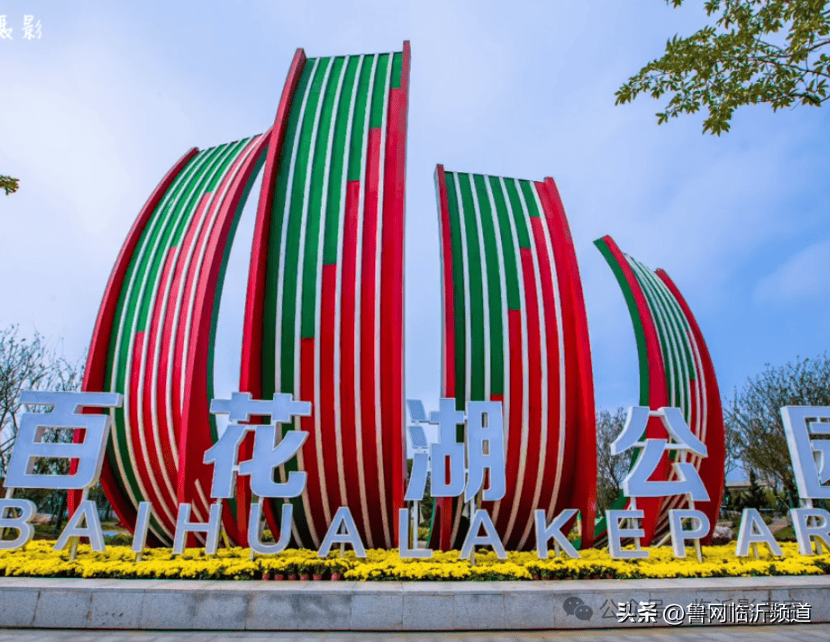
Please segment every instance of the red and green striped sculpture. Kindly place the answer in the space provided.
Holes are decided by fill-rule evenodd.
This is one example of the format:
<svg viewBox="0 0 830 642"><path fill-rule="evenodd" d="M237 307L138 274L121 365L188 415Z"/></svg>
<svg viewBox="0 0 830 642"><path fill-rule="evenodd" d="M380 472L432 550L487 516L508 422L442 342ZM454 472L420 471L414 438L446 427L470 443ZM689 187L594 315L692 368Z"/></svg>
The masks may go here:
<svg viewBox="0 0 830 642"><path fill-rule="evenodd" d="M83 390L123 393L124 407L112 411L114 427L101 474L102 485L122 523L132 528L140 501L152 504L148 543L171 545L179 503L192 503L194 520L207 521L212 467L203 463L204 452L218 439L210 409L217 318L226 261L244 202L259 169L264 165L251 253L244 322L239 389L261 400L282 392L312 403L312 415L294 420L310 438L278 476L300 469L308 474L304 493L293 500L293 545L318 548L339 506L350 508L364 544L373 549L397 547L397 511L404 506L403 275L405 166L410 50L406 42L401 53L309 58L298 49L291 65L273 125L265 134L205 150L190 150L168 172L140 212L117 259L100 307L87 362ZM532 181L446 171L440 164L436 170L443 272L442 396L454 398L460 410L473 400L503 401L507 463L507 494L500 502L485 504L507 549L533 547L533 510L543 508L549 521L563 508L579 508L584 525L594 525L596 482L595 412L589 337L579 272L564 210L554 180ZM655 273L623 255L609 237L597 242L624 289L637 335L641 375L641 405L681 407L694 433L708 446L709 458L695 461L712 499L701 507L715 524L723 481L723 421L712 363L694 318L673 283L661 270ZM461 547L466 529L459 500L437 501L432 541L442 549ZM223 527L231 543L247 545L251 491L246 477L240 477L235 498L223 504ZM647 541L667 531L667 509L682 506L683 499L645 501ZM272 533L280 532L280 502L267 500L263 512ZM582 547L603 541L604 523L583 529ZM247 459L253 447L250 435L240 448L239 460ZM81 495L71 493L70 511Z"/></svg>
<svg viewBox="0 0 830 642"><path fill-rule="evenodd" d="M640 377L640 405L656 409L667 406L679 407L693 434L707 446L708 457L703 458L681 452L672 455L679 457L688 457L698 471L709 495L709 502L695 502L695 508L706 513L713 530L717 521L724 486L725 456L723 416L718 386L711 358L699 328L686 302L666 272L660 269L653 271L621 251L611 237L607 236L594 242L611 267L625 296L634 327L638 350ZM669 532L668 509L689 508L685 495L663 498L637 498L637 508L644 510L645 545L661 540ZM646 436L650 438L667 438L666 431L659 419L651 418L646 429ZM660 479L671 479L673 473L669 457L665 454L657 473ZM601 520L597 527L600 542L604 542L605 521ZM621 495L613 508L625 508L629 499ZM702 541L705 545L711 538L711 533Z"/></svg>
<svg viewBox="0 0 830 642"><path fill-rule="evenodd" d="M133 525L139 501L152 502L148 542L169 545L173 539L178 503L191 502L197 519L207 519L211 469L202 463L202 454L216 439L215 425L208 406L212 393L213 340L227 254L249 188L266 155L267 134L201 151L191 150L170 170L142 209L117 259L101 305L86 366L83 388L87 391L114 391L124 394L124 407L113 410L113 428L100 479L109 499L123 524Z"/></svg>
<svg viewBox="0 0 830 642"><path fill-rule="evenodd" d="M117 260L100 309L87 364L83 390L122 392L125 407L114 411L114 428L102 474L102 484L121 521L133 525L139 501L152 503L149 543L171 544L178 503L192 502L195 520L206 520L212 469L202 463L203 453L218 437L208 408L212 392L214 337L225 262L244 200L260 166L265 165L252 251L243 340L240 389L266 399L281 391L313 403L313 415L300 423L311 435L293 465L309 472L306 491L296 501L293 533L295 544L317 548L338 506L350 506L366 544L383 548L395 547L395 510L403 505L403 247L405 156L410 46L405 42L403 52L307 59L301 49L295 54L272 129L264 135L200 152L192 149L170 170L140 213ZM246 477L239 479L237 498L225 504L222 523L231 541L245 546L251 497ZM269 501L264 511L272 532L278 532L278 512ZM246 441L239 458L245 459L251 444Z"/></svg>
<svg viewBox="0 0 830 642"><path fill-rule="evenodd" d="M439 165L436 172L442 252L444 318L442 356L442 396L455 399L460 411L471 400L503 401L507 467L507 494L496 503L484 502L507 549L526 549L535 546L533 510L543 508L549 520L563 508L579 507L583 523L593 526L595 509L596 451L593 388L587 322L577 264L570 233L556 185L550 177L541 182L446 171ZM438 500L432 539L442 549L459 548L466 533L461 500ZM585 531L582 546L591 546L594 534L589 526Z"/></svg>
<svg viewBox="0 0 830 642"><path fill-rule="evenodd" d="M271 135L253 243L243 343L241 389L263 399L281 391L313 404L312 416L296 421L310 435L295 464L309 473L305 492L294 501L294 541L317 549L339 505L350 507L363 540L370 547L391 548L397 545L395 511L402 506L405 473L403 431L403 252L406 125L410 58L408 41L398 53L307 59L300 49L294 58ZM274 533L281 512L269 501L263 510ZM247 479L238 484L240 506L250 505Z"/></svg>

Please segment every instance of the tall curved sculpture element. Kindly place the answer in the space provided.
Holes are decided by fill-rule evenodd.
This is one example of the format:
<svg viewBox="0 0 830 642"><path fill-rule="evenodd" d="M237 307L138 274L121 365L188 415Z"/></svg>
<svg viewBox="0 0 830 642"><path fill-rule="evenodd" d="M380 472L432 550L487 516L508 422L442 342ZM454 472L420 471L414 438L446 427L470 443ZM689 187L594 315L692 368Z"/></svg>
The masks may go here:
<svg viewBox="0 0 830 642"><path fill-rule="evenodd" d="M569 229L556 185L550 177L541 182L445 171L440 164L436 172L441 237L443 290L442 396L454 398L460 411L470 399L502 401L507 442L507 493L500 502L485 504L507 549L520 550L533 546L533 509L545 508L548 520L563 508L578 507L584 524L582 546L593 544L596 467L595 415L589 339L581 283ZM460 500L438 500L433 539L441 549L460 548L466 531Z"/></svg>
<svg viewBox="0 0 830 642"><path fill-rule="evenodd" d="M282 392L313 403L313 416L297 420L299 428L310 434L294 465L308 472L306 490L294 503L294 539L297 544L317 549L338 506L348 506L368 547L391 548L396 546L396 510L402 506L405 476L403 430L403 252L406 131L410 50L406 41L402 52L307 59L301 49L295 55L273 127L254 234L244 332L241 389L260 399ZM277 532L280 511L269 501L263 511L273 532ZM250 490L244 478L238 485L238 507L250 506ZM237 539L247 541L244 531ZM241 529L248 519L239 519Z"/></svg>
<svg viewBox="0 0 830 642"><path fill-rule="evenodd" d="M113 409L113 426L100 481L121 522L133 526L139 501L152 502L148 542L171 545L179 502L190 502L199 519L207 518L211 469L202 463L202 455L217 437L211 413L213 342L227 253L249 188L264 159L269 134L265 134L201 151L191 150L174 165L150 197L128 235L109 280L96 323L82 387L86 391L114 391L124 394L124 408Z"/></svg>
<svg viewBox="0 0 830 642"><path fill-rule="evenodd" d="M706 445L709 457L701 458L689 453L676 453L674 457L684 457L698 470L709 495L709 502L695 502L695 508L704 512L709 519L712 530L702 543L709 543L716 523L722 498L725 472L725 453L723 416L718 386L712 362L701 332L687 304L674 283L662 269L653 271L621 251L610 236L594 241L614 273L623 292L630 312L637 342L640 376L640 405L655 409L666 406L679 407L693 434ZM653 499L637 499L637 508L644 510L645 545L657 541L669 531L668 510L689 507L685 495ZM648 438L667 438L665 429L659 420L651 419L645 430ZM660 479L670 479L671 462L665 454L657 473ZM629 501L621 495L614 508L623 508ZM598 526L598 533L604 533L605 525L603 520Z"/></svg>

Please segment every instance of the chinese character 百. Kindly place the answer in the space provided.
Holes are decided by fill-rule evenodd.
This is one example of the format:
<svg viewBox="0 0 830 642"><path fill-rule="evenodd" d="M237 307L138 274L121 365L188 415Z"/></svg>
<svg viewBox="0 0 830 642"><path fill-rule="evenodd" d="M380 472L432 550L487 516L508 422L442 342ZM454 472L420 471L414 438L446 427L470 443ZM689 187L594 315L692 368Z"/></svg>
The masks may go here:
<svg viewBox="0 0 830 642"><path fill-rule="evenodd" d="M121 406L122 396L116 393L72 392L32 392L21 392L21 402L30 405L52 406L51 413L24 413L18 432L15 446L10 459L5 484L6 488L26 488L71 490L89 488L97 482L103 461L104 451L112 421L110 414L80 414L81 407L111 408ZM81 429L85 431L83 440L76 443L51 442L43 440L48 430ZM66 474L52 474L38 470L36 465L39 459L60 459L77 462Z"/></svg>

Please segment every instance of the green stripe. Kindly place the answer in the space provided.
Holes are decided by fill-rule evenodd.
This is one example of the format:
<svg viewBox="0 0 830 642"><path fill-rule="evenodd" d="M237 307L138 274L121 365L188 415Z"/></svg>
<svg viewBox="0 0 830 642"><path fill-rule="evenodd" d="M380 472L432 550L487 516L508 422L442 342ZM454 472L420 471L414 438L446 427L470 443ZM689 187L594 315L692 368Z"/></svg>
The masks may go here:
<svg viewBox="0 0 830 642"><path fill-rule="evenodd" d="M294 394L295 382L295 351L300 349L295 344L295 315L297 303L297 289L300 285L298 275L301 234L304 212L304 196L308 163L313 161L311 153L312 134L323 81L330 59L321 58L313 79L300 132L300 138L293 184L290 189L290 205L287 241L285 251L285 274L282 307L282 322L280 342L281 373L280 392Z"/></svg>
<svg viewBox="0 0 830 642"><path fill-rule="evenodd" d="M504 257L505 278L507 291L507 305L509 310L520 310L521 306L520 285L519 281L518 250L514 244L510 223L510 216L499 179L491 176L489 180L498 219Z"/></svg>
<svg viewBox="0 0 830 642"><path fill-rule="evenodd" d="M172 207L176 200L172 198L162 203L154 212L141 239L138 250L134 255L125 283L130 283L134 278L134 286L128 300L126 287L122 292L122 305L116 317L122 319L123 330L119 352L114 354L115 341L112 342L113 358L110 374L114 371L115 377L114 387L117 392L125 393L132 365L128 358L129 349L134 340L135 324L140 313L138 301L142 293L141 281L149 263L153 260L152 246L156 239L168 229L171 223L176 221L181 207ZM121 407L115 410L115 427L119 441L119 449L128 483L137 501L144 501L145 497L140 491L136 472L133 467L126 441L127 437L125 414ZM180 204L190 196L195 186L206 170L206 163L217 160L219 154L212 154L212 150L206 150L193 159L176 187L174 196L181 194ZM144 255L139 262L139 258L142 249L150 249ZM154 527L159 528L154 516L151 522ZM140 450L135 456L141 456ZM117 339L118 327L115 331Z"/></svg>
<svg viewBox="0 0 830 642"><path fill-rule="evenodd" d="M464 298L464 287L465 279L461 239L460 221L457 215L459 208L457 201L455 189L455 178L451 172L445 172L452 254L453 284L453 292L446 293L447 296L453 296L454 310L456 388L455 393L457 409L463 411L465 407L466 391L466 373L465 369L466 357L466 342L465 319L467 313Z"/></svg>
<svg viewBox="0 0 830 642"><path fill-rule="evenodd" d="M318 124L314 152L311 159L312 169L308 208L305 213L306 225L305 250L303 260L301 323L301 338L314 338L316 315L316 296L321 285L318 281L318 249L320 242L320 230L325 214L322 209L326 165L329 157L328 141L335 114L335 105L336 93L344 62L343 58L334 59L322 99L322 107Z"/></svg>
<svg viewBox="0 0 830 642"><path fill-rule="evenodd" d="M672 396L669 400L669 406L681 406L681 400L684 396L682 389L683 382L679 365L679 358L674 341L674 333L668 320L664 319L666 312L645 273L647 269L636 263L633 268L649 306L660 338L660 342L664 365L664 376L668 389L672 392ZM685 414L686 408L682 408Z"/></svg>
<svg viewBox="0 0 830 642"><path fill-rule="evenodd" d="M689 336L690 328L683 312L674 296L662 280L652 271L648 269L647 273L670 316L674 323L674 331L679 340L682 350L682 359L689 380L694 380L696 376L696 368Z"/></svg>
<svg viewBox="0 0 830 642"><path fill-rule="evenodd" d="M484 177L480 175L474 175L474 181L481 218L482 233L487 264L487 289L489 298L490 341L491 395L504 395L504 364L505 330L503 326L502 305L502 300L505 295L502 291L499 269L500 264L492 211Z"/></svg>
<svg viewBox="0 0 830 642"><path fill-rule="evenodd" d="M642 320L634 298L633 293L627 282L621 267L603 239L598 239L594 243L608 263L617 280L626 301L632 321L637 347L639 367L640 383L639 406L649 406L649 378L648 357Z"/></svg>
<svg viewBox="0 0 830 642"><path fill-rule="evenodd" d="M530 217L537 218L541 217L541 213L538 208L536 199L534 189L530 181L524 180L520 180L519 182L521 190L525 200Z"/></svg>
<svg viewBox="0 0 830 642"><path fill-rule="evenodd" d="M635 261L640 271L638 276L649 304L659 315L654 313L655 322L668 341L669 356L665 361L666 365L665 372L667 385L675 391L675 400L678 402L671 405L681 406L685 416L689 420L691 407L689 395L690 391L688 372L682 351L686 340L680 336L674 324L673 316L669 306L662 296L659 286L655 283L656 279L650 269ZM679 403L681 399L685 399L685 403ZM672 375L668 374L671 367Z"/></svg>
<svg viewBox="0 0 830 642"><path fill-rule="evenodd" d="M402 81L402 64L403 52L398 52L393 54L391 84L391 88L400 88Z"/></svg>
<svg viewBox="0 0 830 642"><path fill-rule="evenodd" d="M675 340L675 368L680 376L686 402L683 409L687 422L691 422L691 410L692 406L691 393L691 382L695 377L694 363L691 352L685 319L677 313L681 312L675 300L664 284L656 276L652 271L642 266L645 276L651 287L653 297L664 315L668 319L669 331Z"/></svg>
<svg viewBox="0 0 830 642"><path fill-rule="evenodd" d="M215 399L214 381L215 361L216 331L218 324L219 313L228 260L238 226L240 218L251 189L254 184L264 162L267 150L267 144L260 150L255 160L255 164L248 180L243 189L236 211L232 213L231 224L219 268L216 290L214 294L214 303L211 318L207 371L207 399ZM210 412L209 417L210 421L211 443L216 443L219 437L216 422L216 416ZM237 503L234 496L227 500L232 513L237 516Z"/></svg>
<svg viewBox="0 0 830 642"><path fill-rule="evenodd" d="M471 339L470 344L471 353L469 357L471 364L470 399L475 400L484 400L485 360L485 346L483 284L481 271L482 249L479 245L473 200L468 175L464 173L456 173L455 178L460 188L462 202L460 210L456 214L464 219L467 250L467 264L465 268L469 281L470 310L469 310Z"/></svg>
<svg viewBox="0 0 830 642"><path fill-rule="evenodd" d="M361 165L364 161L363 154L363 142L366 128L365 116L369 101L369 88L371 80L373 61L376 56L365 56L359 79L359 87L356 104L355 119L353 126L349 153L348 180L359 180L361 175Z"/></svg>
<svg viewBox="0 0 830 642"><path fill-rule="evenodd" d="M207 177L207 186L199 185L192 194L192 200L180 204L177 215L178 221L165 227L161 235L157 253L143 266L148 276L147 288L140 300L140 307L138 321L135 329L136 333L148 329L148 323L151 315L152 293L158 288L168 251L172 247L180 243L194 218L199 203L204 195L213 192L217 189L220 180L230 168L247 141L240 141L227 149L227 153L220 163L217 171Z"/></svg>
<svg viewBox="0 0 830 642"><path fill-rule="evenodd" d="M372 97L370 120L370 128L376 128L381 127L384 119L383 108L387 93L386 84L387 71L390 63L390 54L379 54Z"/></svg>
<svg viewBox="0 0 830 642"><path fill-rule="evenodd" d="M678 399L679 392L676 379L669 370L670 365L674 363L674 357L669 337L667 333L668 329L664 324L660 322L657 312L654 308L654 302L649 300L648 286L643 283L643 280L636 265L631 265L632 270L648 305L658 336L660 351L663 362L664 377L669 391L673 391L674 398ZM671 398L667 403L674 405Z"/></svg>
<svg viewBox="0 0 830 642"><path fill-rule="evenodd" d="M323 261L325 265L332 265L336 264L338 253L341 218L345 213L343 209L343 201L346 191L346 186L343 182L343 168L346 161L347 146L346 139L348 124L353 105L352 98L357 77L357 69L359 62L359 57L351 57L346 68L342 92L336 116L335 132L329 182L329 196L327 204L326 223Z"/></svg>
<svg viewBox="0 0 830 642"><path fill-rule="evenodd" d="M300 127L301 105L309 84L314 61L308 61L303 69L288 116L287 126L277 173L271 210L272 218L269 237L265 295L263 309L262 394L264 399L272 399L278 387L275 377L276 368L275 359L277 341L276 322L276 313L280 258L284 251L281 241L282 230L285 223L285 205L290 190L289 179L292 153ZM290 271L293 267L286 264L285 269Z"/></svg>
<svg viewBox="0 0 830 642"><path fill-rule="evenodd" d="M126 295L127 287L122 290L117 317L122 319L123 329L119 355L115 354L115 340L111 342L109 373L110 378L115 368L115 390L124 393L132 365L127 359L128 348L134 340L135 322L142 316L138 304L142 296L141 279L159 256L164 257L167 251L166 246L160 246L154 255L152 245L159 238L169 234L172 227L178 220L180 208L171 207L178 195L189 196L194 184L205 171L206 164L218 156L212 149L195 156L170 187L165 197L153 213L134 254L125 283L135 278L135 285L128 301ZM137 474L130 459L126 441L126 424L123 409L117 409L115 415L115 428L119 443L119 449L124 465L126 482L138 502L145 499L138 486ZM148 289L158 288L158 268L146 285ZM160 532L161 528L155 517L151 517L151 525ZM114 449L109 449L113 465L117 468ZM141 457L140 446L135 444L135 457ZM138 261L142 249L151 249ZM146 326L147 312L139 331ZM142 400L140 395L134 402L140 404ZM142 306L149 309L149 300ZM118 327L113 334L117 337Z"/></svg>
<svg viewBox="0 0 830 642"><path fill-rule="evenodd" d="M516 181L512 179L504 179L508 196L509 204L512 209L513 217L516 227L520 249L530 249L530 235L527 222L516 185Z"/></svg>
<svg viewBox="0 0 830 642"><path fill-rule="evenodd" d="M187 185L187 179L194 170L204 159L204 152L190 160L168 189L164 197L151 215L136 247L125 275L124 283L129 284L133 272L135 271L141 249L147 244L149 235L155 225L161 220L165 207ZM114 475L125 494L132 494L138 502L143 500L143 496L139 491L136 480L124 441L125 436L124 412L119 408L114 411L114 426L115 436L119 441L119 452L124 462L125 476ZM113 391L124 393L124 376L123 369L116 361L115 349L118 330L117 324L113 329L110 339L106 381L111 382L114 368L118 368L116 380L112 386ZM126 285L121 290L115 316L116 319L124 319L127 291ZM114 470L119 470L115 449L114 439L109 439L107 453ZM127 343L133 340L131 336L125 335L121 343ZM158 525L153 523L154 528Z"/></svg>

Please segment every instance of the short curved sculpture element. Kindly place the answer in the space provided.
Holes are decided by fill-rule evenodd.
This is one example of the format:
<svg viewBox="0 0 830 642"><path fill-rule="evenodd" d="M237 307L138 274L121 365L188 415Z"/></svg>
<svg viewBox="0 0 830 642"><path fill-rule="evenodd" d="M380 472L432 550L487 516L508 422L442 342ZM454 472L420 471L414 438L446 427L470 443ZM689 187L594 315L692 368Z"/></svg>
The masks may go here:
<svg viewBox="0 0 830 642"><path fill-rule="evenodd" d="M455 398L459 411L471 400L503 401L506 438L507 492L502 501L485 504L507 549L523 550L535 546L533 510L543 508L549 521L563 508L580 508L584 529L583 547L592 545L595 508L596 453L593 387L587 322L577 264L568 225L555 183L549 178L539 182L445 171L440 164L436 172L441 234L444 316L442 355L442 397ZM441 549L460 548L467 529L460 500L442 500L438 500L433 539Z"/></svg>
<svg viewBox="0 0 830 642"><path fill-rule="evenodd" d="M611 237L607 236L594 242L608 262L622 289L631 315L637 341L640 375L640 405L656 409L667 406L679 407L693 434L707 447L708 457L703 458L687 453L674 455L691 462L699 472L709 495L709 502L695 502L695 508L707 514L712 530L716 524L722 497L725 469L724 425L719 391L711 358L699 328L688 306L670 277L661 269L653 271L621 251ZM685 495L664 498L637 499L637 508L644 510L645 545L658 540L669 531L668 510L689 507ZM666 431L659 419L651 418L645 430L649 438L667 438ZM653 479L668 480L672 462L665 455ZM624 508L628 500L621 495L614 508ZM598 532L604 532L604 522L600 521ZM711 539L711 532L703 543Z"/></svg>
<svg viewBox="0 0 830 642"><path fill-rule="evenodd" d="M339 506L349 507L367 547L390 548L396 546L396 510L402 506L405 471L403 433L403 255L405 154L410 46L405 42L403 52L306 59L302 49L295 55L273 127L254 234L243 341L241 390L265 400L282 391L313 404L312 416L295 420L310 436L295 461L282 474L297 466L308 473L306 490L294 502L293 540L297 545L318 548ZM265 502L264 513L272 532L278 532L281 512L274 502ZM238 479L236 503L240 511L251 504L248 481ZM247 542L247 519L239 519L238 542Z"/></svg>
<svg viewBox="0 0 830 642"><path fill-rule="evenodd" d="M114 422L101 477L103 487L118 516L127 527L134 525L139 501L152 503L148 542L169 545L173 540L178 503L191 501L195 518L205 521L208 512L211 468L202 463L203 452L216 440L216 429L208 405L212 395L213 341L227 252L251 183L263 161L269 137L267 133L202 151L191 150L169 171L141 211L117 259L99 311L85 371L83 390L120 392L124 395L124 407L112 410Z"/></svg>

